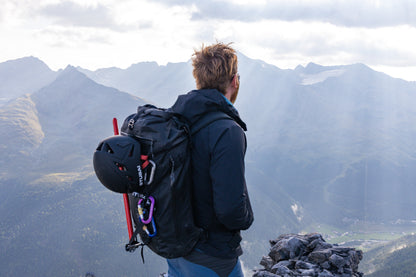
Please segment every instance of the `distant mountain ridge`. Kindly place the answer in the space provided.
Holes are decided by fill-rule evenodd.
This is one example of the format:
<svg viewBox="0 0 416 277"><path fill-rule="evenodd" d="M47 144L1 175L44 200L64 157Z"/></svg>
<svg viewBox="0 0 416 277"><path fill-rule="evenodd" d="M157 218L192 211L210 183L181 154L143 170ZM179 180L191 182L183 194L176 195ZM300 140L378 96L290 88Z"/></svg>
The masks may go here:
<svg viewBox="0 0 416 277"><path fill-rule="evenodd" d="M51 82L56 77L58 73L53 71L43 62L37 58L33 57L26 57L8 61L0 63L0 105L10 100L21 96L24 94L28 94L36 91Z"/></svg>
<svg viewBox="0 0 416 277"><path fill-rule="evenodd" d="M144 62L131 65L128 69L110 68L99 69L95 71L91 71L84 69L78 67L78 70L84 73L90 78L98 83L108 86L116 88L147 99L153 103L166 108L172 105L178 94L187 92L194 88L194 82L190 65L189 63L169 63L165 66L159 66L154 62Z"/></svg>
<svg viewBox="0 0 416 277"><path fill-rule="evenodd" d="M137 106L144 103L142 99L96 83L78 71L73 66L69 66L64 70L62 70L54 81L32 94L21 97L0 108L1 124L0 140L9 142L2 146L11 157L16 157L19 163L23 163L32 157L48 162L48 166L61 164L64 153L72 152L75 159L81 159L75 162L68 169L68 159L63 163L60 171L70 171L70 168L82 168L90 163L90 156L87 151L91 151L101 139L112 134L112 117L118 117L120 121L129 114L134 112ZM16 166L15 162L11 162L4 158L8 165L2 171L9 174L13 172L9 167ZM24 148L26 154L19 156ZM42 167L39 163L36 167Z"/></svg>
<svg viewBox="0 0 416 277"><path fill-rule="evenodd" d="M244 264L250 268L254 268L267 249L261 248L265 241L282 233L319 231L320 226L343 228L355 228L368 222L388 226L399 219L411 225L414 219L416 183L416 112L413 107L416 101L416 83L393 78L361 64L328 67L312 64L292 70L285 70L258 60L252 60L239 53L239 71L241 75L241 88L236 104L242 118L248 125L248 149L246 157L246 170L247 182L255 214L255 224L244 236ZM89 270L101 276L117 275L121 270L126 275L146 271L151 277L165 264L156 258L152 260L157 266L141 265L134 259L134 268L124 269L124 259L132 259L120 254L126 234L121 199L101 186L93 173L91 164L92 154L99 141L112 134L111 119L117 116L120 125L126 116L136 111L137 106L149 102L164 107L170 106L178 96L194 88L190 62L159 66L155 63L138 63L126 69L110 68L90 71L70 66L57 72L46 71L38 60L30 58L0 64L0 68L17 68L14 63L18 63L22 71L29 72L43 81L30 88L8 95L8 102L0 107L0 135L2 154L0 161L0 212L4 217L0 224L0 253L5 259L0 265L0 276L12 276L28 274L33 264L42 264L36 271L37 275L81 275ZM19 88L22 79L15 70L14 77L8 80L8 86ZM59 241L63 233L67 239L61 242L60 247L51 248L49 241Z"/></svg>

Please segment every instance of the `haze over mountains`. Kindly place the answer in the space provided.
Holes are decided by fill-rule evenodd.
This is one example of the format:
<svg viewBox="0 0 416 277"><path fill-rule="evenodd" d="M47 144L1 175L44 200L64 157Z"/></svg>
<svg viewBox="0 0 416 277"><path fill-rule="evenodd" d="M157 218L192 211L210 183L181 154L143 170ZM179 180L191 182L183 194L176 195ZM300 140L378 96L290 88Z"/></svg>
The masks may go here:
<svg viewBox="0 0 416 277"><path fill-rule="evenodd" d="M305 67L299 66L293 70L283 70L262 61L252 60L239 53L239 69L241 76L241 87L236 106L248 126L248 149L246 163L247 182L255 213L255 223L249 231L244 233L245 265L249 268L256 266L268 246L265 242L287 232L343 230L365 226L403 224L415 229L416 187L416 83L395 79L361 64L326 67L311 63ZM111 118L117 117L120 125L127 115L134 113L138 105L150 102L162 107L170 107L178 96L194 88L191 64L187 62L160 66L155 63L137 63L126 69L109 68L92 71L70 66L57 72L52 71L41 60L31 57L0 63L0 138L1 142L0 175L0 253L4 258L0 265L0 276L13 276L25 274L71 276L91 271L100 276L130 275L136 272L147 272L142 276L152 276L163 269L164 263L147 252L151 261L142 266L137 255L123 254L126 234L121 196L107 191L94 176L92 166L92 153L100 140L112 134Z"/></svg>

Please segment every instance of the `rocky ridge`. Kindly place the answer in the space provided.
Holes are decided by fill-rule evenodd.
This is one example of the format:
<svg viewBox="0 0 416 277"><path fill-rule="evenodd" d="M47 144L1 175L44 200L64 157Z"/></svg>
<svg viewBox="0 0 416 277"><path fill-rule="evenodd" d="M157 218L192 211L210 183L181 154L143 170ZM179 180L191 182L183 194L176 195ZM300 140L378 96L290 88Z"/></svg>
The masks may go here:
<svg viewBox="0 0 416 277"><path fill-rule="evenodd" d="M362 273L358 271L358 265L363 256L362 250L335 245L325 242L321 235L316 233L303 235L289 234L281 235L275 240L270 240L271 248L270 253L262 258L260 264L265 268L260 270L256 270L253 277L286 277L299 276L322 277L347 277L351 276L358 277L363 277Z"/></svg>

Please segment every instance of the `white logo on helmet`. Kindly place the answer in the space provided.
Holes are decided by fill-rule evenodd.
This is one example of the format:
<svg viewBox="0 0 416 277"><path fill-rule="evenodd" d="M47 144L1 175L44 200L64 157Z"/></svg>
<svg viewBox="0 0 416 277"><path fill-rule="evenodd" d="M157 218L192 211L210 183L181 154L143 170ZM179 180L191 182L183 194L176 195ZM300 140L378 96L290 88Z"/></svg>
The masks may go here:
<svg viewBox="0 0 416 277"><path fill-rule="evenodd" d="M137 165L137 169L139 180L139 186L143 186L144 182L143 180L143 176L142 172L141 167L140 165Z"/></svg>

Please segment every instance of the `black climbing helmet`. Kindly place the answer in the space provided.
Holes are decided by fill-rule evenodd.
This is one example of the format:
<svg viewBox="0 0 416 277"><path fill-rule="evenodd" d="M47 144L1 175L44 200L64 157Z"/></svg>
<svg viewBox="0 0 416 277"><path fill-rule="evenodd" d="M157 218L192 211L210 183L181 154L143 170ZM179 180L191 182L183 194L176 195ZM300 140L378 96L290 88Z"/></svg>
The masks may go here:
<svg viewBox="0 0 416 277"><path fill-rule="evenodd" d="M133 138L128 136L117 135L115 136L109 137L100 142L93 156L93 164L96 175L102 184L107 188L112 191L120 193L130 193L136 191L139 187L138 167L140 167L140 151L141 153L140 143Z"/></svg>

